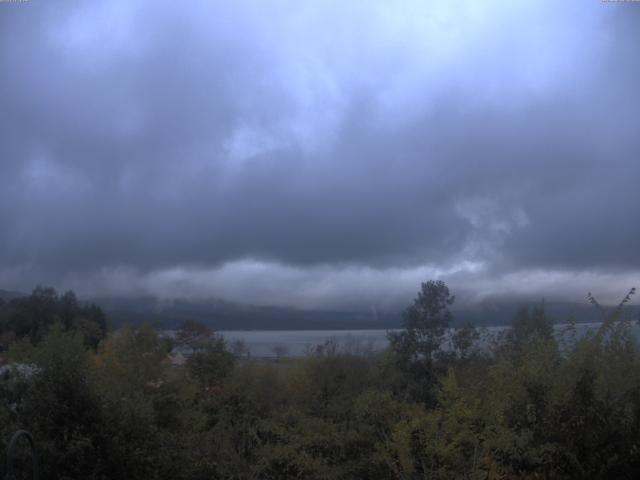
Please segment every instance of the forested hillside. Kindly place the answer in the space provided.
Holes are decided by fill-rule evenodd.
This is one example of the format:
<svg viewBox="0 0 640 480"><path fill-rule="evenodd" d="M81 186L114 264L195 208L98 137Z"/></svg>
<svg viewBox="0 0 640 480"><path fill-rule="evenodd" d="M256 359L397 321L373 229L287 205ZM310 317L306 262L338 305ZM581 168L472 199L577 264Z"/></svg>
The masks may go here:
<svg viewBox="0 0 640 480"><path fill-rule="evenodd" d="M309 310L286 307L251 305L216 299L167 299L150 296L125 297L96 297L79 303L84 306L98 305L109 318L111 325L115 328L125 325L138 326L148 323L159 329L175 329L183 319L191 319L203 323L216 330L348 330L371 329L395 329L402 325L402 308L395 308L342 311L338 310ZM528 300L507 299L477 301L463 305L452 305L454 327L471 323L477 326L508 326L518 311ZM545 301L545 310L548 317L556 323L562 323L572 319L579 323L600 322L615 310L615 306L603 306L601 311L591 308L588 303ZM0 299L7 300L29 296L23 293L0 290ZM639 318L640 310L635 306L628 306L628 315Z"/></svg>

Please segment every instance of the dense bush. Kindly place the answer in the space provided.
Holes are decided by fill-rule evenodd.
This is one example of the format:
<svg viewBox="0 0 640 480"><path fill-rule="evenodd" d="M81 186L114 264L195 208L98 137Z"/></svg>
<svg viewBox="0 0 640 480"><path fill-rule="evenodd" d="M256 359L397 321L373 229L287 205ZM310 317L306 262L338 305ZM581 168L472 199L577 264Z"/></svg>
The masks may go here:
<svg viewBox="0 0 640 480"><path fill-rule="evenodd" d="M390 349L380 354L346 351L331 342L310 350L304 358L269 361L234 357L221 337L194 322L185 322L174 340L164 338L147 325L139 329L124 328L101 337L97 347L78 319L101 319L66 299L70 314L61 307L64 298L39 291L34 298L1 306L2 332L8 344L7 361L30 368L5 372L0 379L0 425L3 442L18 428L30 429L39 443L45 479L359 479L638 478L640 474L640 352L621 308L596 331L586 335L572 335L572 329L556 336L542 305L519 312L513 329L490 343L469 325L454 332L451 341L453 349L443 350L453 299L443 283L429 282L406 313L405 331L392 337ZM186 353L187 362L173 362L175 347Z"/></svg>

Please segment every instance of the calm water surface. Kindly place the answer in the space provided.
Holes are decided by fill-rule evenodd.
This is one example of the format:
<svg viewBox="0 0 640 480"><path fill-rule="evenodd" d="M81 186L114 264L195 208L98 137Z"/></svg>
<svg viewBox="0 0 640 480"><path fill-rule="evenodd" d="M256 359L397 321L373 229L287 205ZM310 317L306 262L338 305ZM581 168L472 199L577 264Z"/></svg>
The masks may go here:
<svg viewBox="0 0 640 480"><path fill-rule="evenodd" d="M358 353L383 350L388 345L387 330L378 330L285 330L281 331L263 330L241 331L219 331L231 347L238 341L242 342L252 357L274 357L278 355L293 356L303 356L310 347L323 344L330 340L336 343L339 349L344 349ZM598 329L599 323L583 323L576 325L576 331L579 335ZM508 327L488 327L484 329L486 335L495 335ZM558 336L562 338L562 333L568 326L564 324L554 325ZM640 327L633 325L635 336L640 338Z"/></svg>

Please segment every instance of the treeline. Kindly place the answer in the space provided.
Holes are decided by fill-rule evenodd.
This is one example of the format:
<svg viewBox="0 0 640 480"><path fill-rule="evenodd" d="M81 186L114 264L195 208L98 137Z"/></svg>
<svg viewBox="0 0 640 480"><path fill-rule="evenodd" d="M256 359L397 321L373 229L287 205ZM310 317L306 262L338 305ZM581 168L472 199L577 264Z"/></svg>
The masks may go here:
<svg viewBox="0 0 640 480"><path fill-rule="evenodd" d="M82 337L85 344L94 348L106 337L108 326L106 317L101 308L94 304L81 305L73 291L68 291L60 296L53 288L37 286L29 296L18 296L7 301L0 298L0 351L5 350L17 339L27 339L33 344L39 343L49 331L52 326L57 323L66 331L76 332Z"/></svg>
<svg viewBox="0 0 640 480"><path fill-rule="evenodd" d="M454 298L443 282L426 282L404 315L404 330L390 336L390 348L379 354L360 355L329 343L313 348L305 358L263 362L232 354L223 338L197 322L184 322L175 339L163 338L148 325L137 329L122 328L94 342L80 319L100 323L81 309L72 316L63 317L62 298L54 294L30 328L16 330L17 312L25 306L2 306L1 325L6 365L0 375L0 432L5 443L12 432L23 427L34 434L41 454L43 479L432 479L637 478L640 473L640 353L624 311L633 289L597 331L581 336L570 325L562 335L555 335L543 304L519 311L511 330L490 339L470 325L456 329L452 337L447 335ZM188 352L185 360L177 351Z"/></svg>

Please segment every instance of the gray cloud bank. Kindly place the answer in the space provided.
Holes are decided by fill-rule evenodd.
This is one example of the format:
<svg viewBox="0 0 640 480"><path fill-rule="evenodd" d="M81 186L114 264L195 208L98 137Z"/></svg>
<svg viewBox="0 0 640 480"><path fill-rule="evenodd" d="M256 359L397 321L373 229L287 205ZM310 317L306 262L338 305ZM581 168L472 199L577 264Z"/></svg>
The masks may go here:
<svg viewBox="0 0 640 480"><path fill-rule="evenodd" d="M385 2L180 2L170 1L34 2L0 4L0 281L8 288L27 288L40 281L89 293L153 293L161 295L212 296L263 303L309 306L348 306L406 301L426 277L445 278L470 297L512 293L551 296L583 295L591 289L613 299L640 276L640 220L640 5L594 2Z"/></svg>

